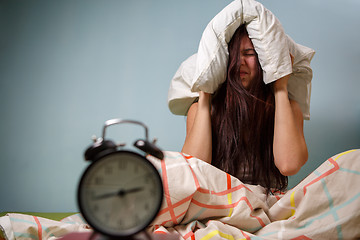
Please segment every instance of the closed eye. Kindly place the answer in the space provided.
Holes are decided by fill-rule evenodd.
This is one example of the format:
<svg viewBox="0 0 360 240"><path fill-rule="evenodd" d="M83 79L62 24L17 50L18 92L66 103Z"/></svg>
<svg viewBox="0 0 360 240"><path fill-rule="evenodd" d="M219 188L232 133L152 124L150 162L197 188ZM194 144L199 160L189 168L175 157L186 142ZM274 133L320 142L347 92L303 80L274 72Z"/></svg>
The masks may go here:
<svg viewBox="0 0 360 240"><path fill-rule="evenodd" d="M250 48L248 49L244 49L242 52L244 56L256 56L257 55L255 49Z"/></svg>

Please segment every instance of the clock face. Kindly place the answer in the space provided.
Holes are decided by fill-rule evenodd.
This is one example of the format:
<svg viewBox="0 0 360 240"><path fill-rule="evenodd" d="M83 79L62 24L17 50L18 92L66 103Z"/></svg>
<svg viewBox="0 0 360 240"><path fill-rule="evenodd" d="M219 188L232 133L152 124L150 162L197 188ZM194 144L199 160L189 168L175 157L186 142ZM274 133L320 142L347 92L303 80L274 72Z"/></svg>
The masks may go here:
<svg viewBox="0 0 360 240"><path fill-rule="evenodd" d="M106 235L118 237L132 235L146 228L156 216L161 206L163 195L162 181L155 167L147 160L142 156L133 152L119 151L107 155L98 160L94 161L86 170L82 176L78 190L78 201L81 212L88 223L97 231Z"/></svg>

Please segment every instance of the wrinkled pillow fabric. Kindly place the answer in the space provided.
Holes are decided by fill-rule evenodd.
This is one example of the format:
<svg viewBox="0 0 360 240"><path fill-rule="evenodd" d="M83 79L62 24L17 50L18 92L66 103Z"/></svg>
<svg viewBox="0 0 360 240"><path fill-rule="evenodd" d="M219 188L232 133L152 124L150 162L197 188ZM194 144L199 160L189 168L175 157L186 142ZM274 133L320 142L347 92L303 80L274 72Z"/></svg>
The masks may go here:
<svg viewBox="0 0 360 240"><path fill-rule="evenodd" d="M303 118L306 120L310 120L310 107L311 89L312 71L310 63L315 53L314 50L296 43L287 35L287 41L290 53L294 56L293 65L293 71L290 77L288 82L288 86L289 98L294 100L299 103L301 109L303 114Z"/></svg>
<svg viewBox="0 0 360 240"><path fill-rule="evenodd" d="M195 71L195 69L197 54L194 54L182 63L179 68L176 72L170 84L170 87L168 93L168 105L170 110L173 114L180 115L186 115L188 110L192 103L196 100L200 93L191 91L191 85L192 81Z"/></svg>
<svg viewBox="0 0 360 240"><path fill-rule="evenodd" d="M228 44L237 28L241 25L245 23L250 38L258 55L260 64L263 70L263 79L266 84L270 83L288 74L293 73L289 80L289 97L295 100L299 103L305 120L310 118L310 102L312 71L310 66L310 62L315 52L311 49L297 44L289 37L285 33L278 19L268 10L261 4L253 0L235 0L227 6L211 20L205 29L201 38L197 54L192 56L182 63L171 82L168 97L169 108L175 114L182 115L186 115L188 109L194 100L198 95L197 91L202 91L210 93L214 93L225 80L229 55L228 50ZM289 51L294 57L294 63L292 67Z"/></svg>

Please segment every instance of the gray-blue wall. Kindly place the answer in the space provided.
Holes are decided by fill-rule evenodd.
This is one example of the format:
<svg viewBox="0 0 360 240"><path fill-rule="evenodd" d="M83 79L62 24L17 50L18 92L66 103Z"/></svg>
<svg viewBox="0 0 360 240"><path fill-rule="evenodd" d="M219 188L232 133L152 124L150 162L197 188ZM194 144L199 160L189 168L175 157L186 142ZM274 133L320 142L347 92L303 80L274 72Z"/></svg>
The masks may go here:
<svg viewBox="0 0 360 240"><path fill-rule="evenodd" d="M181 62L196 51L203 30L212 17L228 4L230 0L193 0L171 1L167 0L111 1L80 0L36 1L0 0L0 154L0 211L77 211L76 190L79 178L86 165L83 159L83 153L86 147L91 144L91 135L100 136L104 121L113 118L127 118L143 121L150 127L150 138L157 137L159 146L165 150L180 151L185 137L185 117L171 115L167 107L167 91L171 79ZM266 1L260 1L279 18L288 34L297 42L315 49L316 53L312 63L314 73L311 108L311 120L305 123L305 133L309 150L309 160L299 174L290 178L290 186L294 185L329 157L339 152L360 146L360 80L359 14L360 2L356 0L308 0L296 1L280 0ZM128 126L109 129L108 136L116 140L130 142L144 135L141 128Z"/></svg>

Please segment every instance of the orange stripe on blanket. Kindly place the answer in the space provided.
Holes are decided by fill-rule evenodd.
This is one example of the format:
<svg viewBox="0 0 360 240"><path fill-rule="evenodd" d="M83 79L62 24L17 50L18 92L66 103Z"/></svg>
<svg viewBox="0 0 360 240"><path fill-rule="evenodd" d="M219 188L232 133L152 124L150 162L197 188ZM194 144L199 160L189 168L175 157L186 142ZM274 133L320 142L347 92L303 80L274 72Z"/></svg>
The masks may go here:
<svg viewBox="0 0 360 240"><path fill-rule="evenodd" d="M245 231L240 230L243 235L244 236L246 240L251 240L251 239L248 235L243 232Z"/></svg>
<svg viewBox="0 0 360 240"><path fill-rule="evenodd" d="M250 217L256 218L262 227L265 227L266 225L261 218L256 216L250 215Z"/></svg>
<svg viewBox="0 0 360 240"><path fill-rule="evenodd" d="M180 218L181 217L187 213L187 210L181 213L177 216L176 217L176 218ZM173 221L172 220L168 220L161 223L162 227L163 226L169 222Z"/></svg>
<svg viewBox="0 0 360 240"><path fill-rule="evenodd" d="M195 184L196 188L198 189L200 186L199 182L192 168L191 167L189 161L188 163L188 159L182 152L181 154L184 158L188 164L189 167L191 171Z"/></svg>
<svg viewBox="0 0 360 240"><path fill-rule="evenodd" d="M305 185L303 189L304 193L305 196L307 189L307 187L319 181L323 178L327 176L328 176L333 173L339 169L339 165L331 158L329 158L328 161L335 166L333 167L335 168L333 168L316 178L312 181L306 185Z"/></svg>
<svg viewBox="0 0 360 240"><path fill-rule="evenodd" d="M207 190L209 189L200 188L199 187L198 192L202 193L215 195L220 196L226 195L230 193L234 192L243 188L247 189L248 191L252 192L249 188L242 184L239 185L233 188L225 190L225 191L218 192Z"/></svg>
<svg viewBox="0 0 360 240"><path fill-rule="evenodd" d="M186 239L190 237L191 237L191 240L194 239L195 239L195 237L194 232L190 231L190 232L184 235L183 238Z"/></svg>
<svg viewBox="0 0 360 240"><path fill-rule="evenodd" d="M194 199L192 199L192 202L196 205L200 207L211 209L227 209L231 208L236 207L241 200L245 200L242 198L246 198L247 197L243 197L237 202L231 204L217 205L210 205L202 203L199 202Z"/></svg>
<svg viewBox="0 0 360 240"><path fill-rule="evenodd" d="M201 207L209 209L227 209L236 207L241 201L245 201L248 206L252 212L253 210L253 208L247 197L243 196L245 197L240 198L239 201L236 202L231 204L223 205L210 205L202 203L199 202L194 199L192 199L192 202L196 205L200 207ZM256 216L250 215L251 217L256 218L261 225L261 226L265 227L266 225L261 218Z"/></svg>
<svg viewBox="0 0 360 240"><path fill-rule="evenodd" d="M230 190L231 188L231 178L230 174L226 173L227 179L227 190Z"/></svg>
<svg viewBox="0 0 360 240"><path fill-rule="evenodd" d="M172 209L174 209L179 206L186 202L190 201L192 199L193 195L193 194L189 196L174 204L170 207L167 207L163 209L160 212L159 210L158 216L162 215L163 214L164 214Z"/></svg>
<svg viewBox="0 0 360 240"><path fill-rule="evenodd" d="M218 196L222 196L236 191L240 189L244 188L250 191L252 190L248 189L245 185L239 185L236 187L232 188L232 189L220 192L211 191L207 189L201 188L198 189L197 192L215 195ZM194 195L195 194L192 194L178 202L171 205L171 207L167 207L159 211L158 216L162 215L171 210L172 209L174 209L187 202L191 200Z"/></svg>
<svg viewBox="0 0 360 240"><path fill-rule="evenodd" d="M276 195L275 194L275 198L278 200L282 199L279 197L281 196Z"/></svg>
<svg viewBox="0 0 360 240"><path fill-rule="evenodd" d="M240 198L237 202L231 204L219 205L212 205L204 204L199 202L194 199L192 199L192 201L194 204L199 206L202 207L210 209L226 209L236 207L241 201L245 201L251 210L253 210L253 208L249 201L247 197L243 196L245 197Z"/></svg>
<svg viewBox="0 0 360 240"><path fill-rule="evenodd" d="M177 224L177 220L175 216L174 209L173 209L171 200L169 190L169 186L167 177L167 173L165 161L161 161L162 176L163 184L166 200L168 207L169 212L172 220L175 225Z"/></svg>
<svg viewBox="0 0 360 240"><path fill-rule="evenodd" d="M290 239L293 240L312 240L312 239L307 237L303 235L301 236L300 236Z"/></svg>
<svg viewBox="0 0 360 240"><path fill-rule="evenodd" d="M180 152L180 153L184 158L188 159L195 158L193 156L189 155L185 155L184 153Z"/></svg>
<svg viewBox="0 0 360 240"><path fill-rule="evenodd" d="M152 233L157 234L163 234L164 235L169 233L164 231L158 230L156 230Z"/></svg>
<svg viewBox="0 0 360 240"><path fill-rule="evenodd" d="M34 219L38 227L38 239L41 240L42 240L42 227L39 220L36 216L33 216Z"/></svg>
<svg viewBox="0 0 360 240"><path fill-rule="evenodd" d="M244 185L240 185L236 187L226 191L218 192L211 191L211 193L210 192L210 190L201 188L198 189L198 192L210 194L211 194L218 196L222 196L232 192L234 192L242 188L248 189L250 192L251 190L244 186ZM195 194L192 194L178 202L171 205L171 207L167 207L159 211L158 216L162 215L173 209L174 209L191 200L194 195Z"/></svg>
<svg viewBox="0 0 360 240"><path fill-rule="evenodd" d="M231 176L228 174L226 174L227 178L227 190L230 190L231 188ZM231 192L227 194L228 202L230 204L232 204L232 194ZM231 216L233 212L233 208L230 208L229 212L228 217L232 217Z"/></svg>

